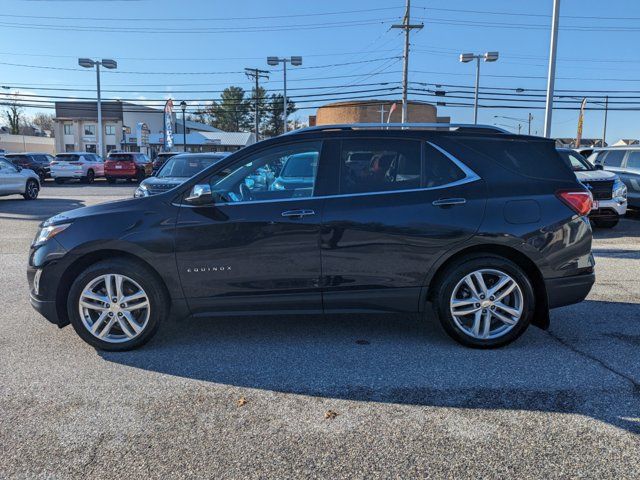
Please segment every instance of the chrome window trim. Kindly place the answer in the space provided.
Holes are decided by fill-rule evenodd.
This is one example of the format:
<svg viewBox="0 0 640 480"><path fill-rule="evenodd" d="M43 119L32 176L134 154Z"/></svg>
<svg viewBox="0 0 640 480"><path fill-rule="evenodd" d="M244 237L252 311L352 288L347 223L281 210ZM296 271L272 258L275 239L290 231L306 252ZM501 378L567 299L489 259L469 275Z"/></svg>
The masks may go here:
<svg viewBox="0 0 640 480"><path fill-rule="evenodd" d="M423 191L430 191L453 187L481 180L481 177L466 165L454 156L439 146L431 142L425 142L443 154L464 172L465 178L449 183L433 187L423 187L411 189L392 190L375 192L368 192L345 194L339 194L316 196L274 199L266 200L257 200L237 202L231 202L215 203L216 206L229 206L253 204L298 201L306 201L318 199L345 198L378 195L384 195L402 193L413 193ZM175 206L195 208L199 208L204 205L191 205L183 203L178 204L172 203Z"/></svg>
<svg viewBox="0 0 640 480"><path fill-rule="evenodd" d="M444 155L450 160L459 168L461 169L466 176L466 178L461 180L467 180L472 181L479 180L480 176L478 175L471 169L465 164L448 152L439 146L429 141L425 142L434 148ZM445 185L451 185L450 183ZM457 182L453 182L454 184Z"/></svg>

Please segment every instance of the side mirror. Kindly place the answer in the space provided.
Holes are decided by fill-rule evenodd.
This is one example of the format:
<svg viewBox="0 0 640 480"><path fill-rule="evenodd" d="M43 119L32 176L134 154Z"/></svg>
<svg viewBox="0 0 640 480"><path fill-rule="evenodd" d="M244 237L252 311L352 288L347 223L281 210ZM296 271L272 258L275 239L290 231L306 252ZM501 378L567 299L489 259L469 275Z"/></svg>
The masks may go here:
<svg viewBox="0 0 640 480"><path fill-rule="evenodd" d="M595 170L603 170L604 168L602 164L595 164L594 166Z"/></svg>
<svg viewBox="0 0 640 480"><path fill-rule="evenodd" d="M198 184L193 186L189 196L184 200L193 205L202 205L209 204L213 203L213 198L211 188L209 184Z"/></svg>

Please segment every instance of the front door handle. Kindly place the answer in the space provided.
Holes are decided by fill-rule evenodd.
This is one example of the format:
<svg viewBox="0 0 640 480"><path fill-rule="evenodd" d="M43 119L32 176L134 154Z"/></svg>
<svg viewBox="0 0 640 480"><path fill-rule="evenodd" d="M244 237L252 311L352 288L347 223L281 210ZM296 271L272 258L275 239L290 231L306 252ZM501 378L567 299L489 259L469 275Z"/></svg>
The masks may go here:
<svg viewBox="0 0 640 480"><path fill-rule="evenodd" d="M306 209L300 209L298 210L291 210L282 212L281 215L283 217L290 217L301 218L306 216L315 215L315 211Z"/></svg>
<svg viewBox="0 0 640 480"><path fill-rule="evenodd" d="M433 207L434 206L443 207L447 207L457 205L461 205L466 203L466 199L464 198L442 198L444 199L439 199L432 202Z"/></svg>

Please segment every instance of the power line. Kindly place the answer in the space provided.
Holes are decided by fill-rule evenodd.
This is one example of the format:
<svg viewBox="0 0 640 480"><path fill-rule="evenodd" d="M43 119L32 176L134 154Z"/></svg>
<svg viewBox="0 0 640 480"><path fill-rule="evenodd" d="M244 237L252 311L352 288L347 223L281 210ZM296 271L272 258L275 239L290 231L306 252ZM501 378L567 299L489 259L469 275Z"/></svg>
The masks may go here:
<svg viewBox="0 0 640 480"><path fill-rule="evenodd" d="M154 18L150 17L139 18L125 17L110 18L106 17L84 17L62 16L27 15L5 14L0 14L0 17L61 20L76 20L99 21L115 21L119 22L128 21L137 22L144 20L158 22L169 22L173 23L181 21L204 21L208 22L219 21L255 20L288 18L294 18L320 16L343 15L355 13L366 13L374 11L396 10L396 7L381 7L377 8L328 12L321 12L279 15L262 16L222 17L173 17L169 18L165 17L158 17Z"/></svg>

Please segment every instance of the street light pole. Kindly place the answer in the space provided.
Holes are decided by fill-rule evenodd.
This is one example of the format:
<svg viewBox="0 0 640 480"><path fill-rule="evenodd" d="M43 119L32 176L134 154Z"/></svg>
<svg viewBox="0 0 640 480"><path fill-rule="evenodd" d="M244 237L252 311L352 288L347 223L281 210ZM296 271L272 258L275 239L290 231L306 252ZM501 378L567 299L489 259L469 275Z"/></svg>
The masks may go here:
<svg viewBox="0 0 640 480"><path fill-rule="evenodd" d="M551 131L554 89L557 45L560 0L554 0L551 32L550 53L549 57L548 76L545 111L544 132L544 136L548 138L551 136Z"/></svg>
<svg viewBox="0 0 640 480"><path fill-rule="evenodd" d="M602 145L600 146L605 147L606 145L606 135L607 127L608 107L608 96L605 97L604 124L603 130Z"/></svg>
<svg viewBox="0 0 640 480"><path fill-rule="evenodd" d="M186 124L185 113L187 105L185 101L181 101L180 106L182 111L183 127L183 151L187 153L186 132Z"/></svg>
<svg viewBox="0 0 640 480"><path fill-rule="evenodd" d="M494 62L498 60L499 56L499 52L487 52L483 54L462 53L459 57L460 62L467 63L475 59L476 61L476 79L475 83L474 106L474 124L477 124L478 118L479 91L480 69L480 60L482 59L486 62Z"/></svg>
<svg viewBox="0 0 640 480"><path fill-rule="evenodd" d="M78 64L85 68L96 68L97 84L97 109L98 133L97 137L98 149L97 153L101 156L104 156L103 147L103 135L102 118L101 97L100 74L100 66L103 66L108 69L113 69L117 68L117 61L110 59L94 60L87 58L78 58Z"/></svg>
<svg viewBox="0 0 640 480"><path fill-rule="evenodd" d="M287 63L291 63L292 66L298 66L302 65L302 56L295 56L280 58L282 57L273 57L269 56L271 57L267 57L267 63L271 66L275 66L281 63L283 64L284 96L284 106L283 119L284 123L283 127L283 131L285 134L288 130L287 120L288 116L287 82Z"/></svg>
<svg viewBox="0 0 640 480"><path fill-rule="evenodd" d="M98 140L98 155L103 156L103 133L102 118L101 97L100 74L100 63L96 61L97 90L97 105L98 127L98 133L99 131Z"/></svg>
<svg viewBox="0 0 640 480"><path fill-rule="evenodd" d="M476 56L476 74L475 83L474 106L474 124L477 124L478 116L478 109L479 91L480 69L480 56Z"/></svg>

